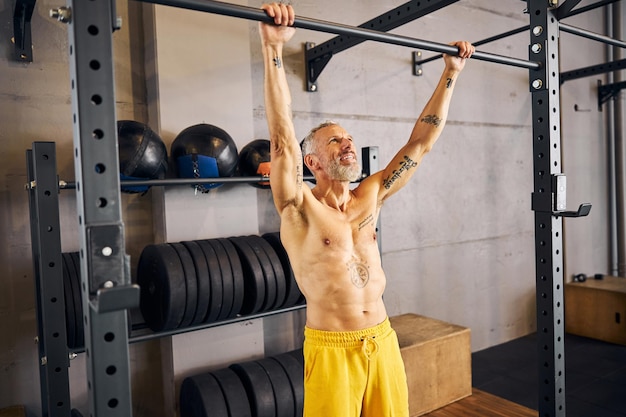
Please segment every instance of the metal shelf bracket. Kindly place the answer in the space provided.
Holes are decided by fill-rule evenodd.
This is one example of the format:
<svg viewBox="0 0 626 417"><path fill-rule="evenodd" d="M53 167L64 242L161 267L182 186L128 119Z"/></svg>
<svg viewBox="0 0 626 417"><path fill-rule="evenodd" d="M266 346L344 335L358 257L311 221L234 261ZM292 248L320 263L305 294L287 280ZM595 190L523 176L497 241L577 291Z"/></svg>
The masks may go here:
<svg viewBox="0 0 626 417"><path fill-rule="evenodd" d="M14 32L13 40L15 45L14 50L14 59L21 62L32 62L32 46L31 23L32 16L36 2L36 0L16 0L15 5L13 18Z"/></svg>

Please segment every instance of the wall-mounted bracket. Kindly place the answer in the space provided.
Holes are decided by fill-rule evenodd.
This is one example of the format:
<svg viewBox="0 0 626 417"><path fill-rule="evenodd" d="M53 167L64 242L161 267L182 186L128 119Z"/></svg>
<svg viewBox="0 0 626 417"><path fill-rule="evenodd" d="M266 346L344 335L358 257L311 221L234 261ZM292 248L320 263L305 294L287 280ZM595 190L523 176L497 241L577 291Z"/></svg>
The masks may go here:
<svg viewBox="0 0 626 417"><path fill-rule="evenodd" d="M17 61L24 62L32 62L32 45L31 24L31 20L35 5L36 0L16 0L15 5L13 18L14 32L14 57Z"/></svg>
<svg viewBox="0 0 626 417"><path fill-rule="evenodd" d="M307 84L306 89L310 92L317 92L317 86L316 81L319 76L332 57L332 51L317 57L312 56L312 52L315 47L315 43L311 42L306 42L304 45L305 62L306 66Z"/></svg>
<svg viewBox="0 0 626 417"><path fill-rule="evenodd" d="M412 61L413 75L416 76L422 76L423 72L421 63L421 59L422 55L421 51L413 51L412 56Z"/></svg>
<svg viewBox="0 0 626 417"><path fill-rule="evenodd" d="M602 111L602 105L609 100L615 100L618 96L619 92L626 87L626 81L612 84L602 85L602 81L598 79L598 111Z"/></svg>

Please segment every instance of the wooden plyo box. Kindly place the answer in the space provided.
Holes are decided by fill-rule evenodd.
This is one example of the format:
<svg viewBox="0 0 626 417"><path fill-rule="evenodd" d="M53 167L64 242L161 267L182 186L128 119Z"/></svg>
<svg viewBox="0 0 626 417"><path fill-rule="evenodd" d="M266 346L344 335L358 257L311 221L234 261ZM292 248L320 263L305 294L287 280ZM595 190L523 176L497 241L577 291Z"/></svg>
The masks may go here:
<svg viewBox="0 0 626 417"><path fill-rule="evenodd" d="M419 416L437 409L468 396L472 394L470 329L430 318L414 314L405 314L389 318L391 323L398 336L401 352L406 369L409 394L409 408L411 417Z"/></svg>
<svg viewBox="0 0 626 417"><path fill-rule="evenodd" d="M602 280L588 279L584 282L573 282L565 284L565 329L567 333L596 339L618 344L626 345L626 278L604 276Z"/></svg>

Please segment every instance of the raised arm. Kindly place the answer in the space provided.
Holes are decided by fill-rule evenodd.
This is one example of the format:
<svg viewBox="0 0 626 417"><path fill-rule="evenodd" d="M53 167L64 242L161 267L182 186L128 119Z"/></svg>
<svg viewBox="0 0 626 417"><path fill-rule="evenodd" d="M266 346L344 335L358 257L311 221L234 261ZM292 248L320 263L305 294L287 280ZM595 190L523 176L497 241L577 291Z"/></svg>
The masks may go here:
<svg viewBox="0 0 626 417"><path fill-rule="evenodd" d="M278 211L282 215L285 208L292 206L299 206L302 201L303 172L301 151L296 137L291 114L291 98L283 64L283 45L289 41L295 32L293 27L294 13L292 6L278 3L264 4L262 8L269 16L274 18L275 25L260 23L259 27L261 36L265 72L264 83L266 115L269 131L271 147L271 170L270 181L274 202Z"/></svg>
<svg viewBox="0 0 626 417"><path fill-rule="evenodd" d="M469 42L460 41L450 44L459 47L459 56L444 55L445 68L433 93L416 122L408 142L404 145L382 172L376 174L372 180L380 182L379 201L382 201L397 191L405 185L415 172L425 154L430 151L440 135L445 125L453 92L457 79L465 64L466 59L470 57L474 51L474 47Z"/></svg>

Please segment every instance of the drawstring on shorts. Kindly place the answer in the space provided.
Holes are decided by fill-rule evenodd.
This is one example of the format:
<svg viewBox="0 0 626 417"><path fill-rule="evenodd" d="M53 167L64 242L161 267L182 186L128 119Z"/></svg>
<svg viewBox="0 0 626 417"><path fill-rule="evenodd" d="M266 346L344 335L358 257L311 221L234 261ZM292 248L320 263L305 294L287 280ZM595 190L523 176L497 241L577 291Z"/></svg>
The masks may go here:
<svg viewBox="0 0 626 417"><path fill-rule="evenodd" d="M376 340L375 341L376 336L366 336L361 338L362 343L362 352L369 361L373 355L378 352L379 346Z"/></svg>

